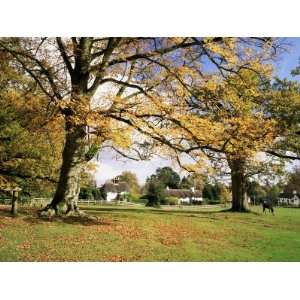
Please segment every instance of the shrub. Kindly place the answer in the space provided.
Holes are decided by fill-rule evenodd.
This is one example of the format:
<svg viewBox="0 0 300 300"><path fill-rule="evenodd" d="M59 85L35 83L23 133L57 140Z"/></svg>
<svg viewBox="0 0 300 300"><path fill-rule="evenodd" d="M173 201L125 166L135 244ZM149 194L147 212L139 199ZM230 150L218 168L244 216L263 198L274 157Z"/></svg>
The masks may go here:
<svg viewBox="0 0 300 300"><path fill-rule="evenodd" d="M82 187L80 190L79 198L82 199L91 200L96 199L94 200L99 200L106 199L106 195L105 190L94 187Z"/></svg>
<svg viewBox="0 0 300 300"><path fill-rule="evenodd" d="M168 197L164 197L166 198L162 198L160 201L160 204L163 205L169 205L169 202Z"/></svg>
<svg viewBox="0 0 300 300"><path fill-rule="evenodd" d="M164 198L166 199L168 203L167 204L172 206L174 205L178 205L179 203L179 199L177 197L171 196L169 197Z"/></svg>
<svg viewBox="0 0 300 300"><path fill-rule="evenodd" d="M137 201L137 203L139 203L146 204L148 201L147 195L143 195L139 197Z"/></svg>
<svg viewBox="0 0 300 300"><path fill-rule="evenodd" d="M126 196L127 201L137 203L142 203L140 202L144 203L145 202L144 199L141 199L140 195L136 194L128 193Z"/></svg>
<svg viewBox="0 0 300 300"><path fill-rule="evenodd" d="M209 199L205 198L204 201L205 204L213 205L218 204L222 203L219 201L221 200L217 200Z"/></svg>
<svg viewBox="0 0 300 300"><path fill-rule="evenodd" d="M92 188L92 194L94 199L97 200L102 200L103 198L102 193L99 188Z"/></svg>
<svg viewBox="0 0 300 300"><path fill-rule="evenodd" d="M93 198L92 188L88 187L82 187L80 190L79 198L82 199L93 199L94 197Z"/></svg>
<svg viewBox="0 0 300 300"><path fill-rule="evenodd" d="M106 200L107 196L107 194L105 190L104 185L100 188L98 188L99 191L101 196L100 197L101 200Z"/></svg>
<svg viewBox="0 0 300 300"><path fill-rule="evenodd" d="M197 201L193 200L192 203L192 205L201 205L204 203L201 201Z"/></svg>

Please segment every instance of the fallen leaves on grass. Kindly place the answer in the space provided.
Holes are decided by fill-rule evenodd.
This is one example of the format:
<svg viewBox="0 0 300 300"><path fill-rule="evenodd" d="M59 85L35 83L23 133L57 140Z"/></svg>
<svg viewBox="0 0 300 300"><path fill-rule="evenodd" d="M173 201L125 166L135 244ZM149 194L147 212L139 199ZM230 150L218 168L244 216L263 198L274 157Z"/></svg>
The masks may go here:
<svg viewBox="0 0 300 300"><path fill-rule="evenodd" d="M217 232L212 230L196 227L192 223L188 222L174 223L168 224L162 223L155 224L153 230L155 232L160 243L166 246L178 246L182 244L185 239L188 239L196 241L202 241L208 242L212 240L217 241L224 241L228 236L232 234L232 231L228 230L228 231L221 230Z"/></svg>
<svg viewBox="0 0 300 300"><path fill-rule="evenodd" d="M107 220L106 219L104 225L100 225L95 228L91 228L92 231L95 231L99 233L114 233L118 234L124 239L136 240L141 238L145 238L145 234L143 232L138 226L134 224L122 223L111 222Z"/></svg>
<svg viewBox="0 0 300 300"><path fill-rule="evenodd" d="M30 249L32 247L32 243L30 242L25 242L19 245L17 245L17 249L22 249L22 250L26 249Z"/></svg>
<svg viewBox="0 0 300 300"><path fill-rule="evenodd" d="M187 232L181 228L177 228L179 227L175 225L158 224L155 229L156 230L159 237L158 240L159 240L161 244L166 245L164 246L178 245L182 243L182 239L187 236Z"/></svg>
<svg viewBox="0 0 300 300"><path fill-rule="evenodd" d="M110 262L121 262L126 261L126 258L124 256L118 255L113 255L115 256L111 256L109 259Z"/></svg>

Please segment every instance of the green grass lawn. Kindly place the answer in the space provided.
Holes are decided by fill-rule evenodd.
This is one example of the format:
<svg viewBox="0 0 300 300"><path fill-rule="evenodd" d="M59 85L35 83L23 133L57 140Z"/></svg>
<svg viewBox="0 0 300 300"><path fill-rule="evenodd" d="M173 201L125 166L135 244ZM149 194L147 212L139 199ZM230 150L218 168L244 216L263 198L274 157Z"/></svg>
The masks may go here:
<svg viewBox="0 0 300 300"><path fill-rule="evenodd" d="M9 217L9 207L1 205L0 210L0 261L300 261L300 209L294 208L275 208L275 216L261 214L261 207L252 207L253 213L238 213L224 212L219 208L173 208L151 209L136 205L124 207L116 206L97 206L81 207L89 214L97 216L99 221L86 220L74 217L62 218L55 218L51 220L38 218L35 210L21 209L18 218Z"/></svg>

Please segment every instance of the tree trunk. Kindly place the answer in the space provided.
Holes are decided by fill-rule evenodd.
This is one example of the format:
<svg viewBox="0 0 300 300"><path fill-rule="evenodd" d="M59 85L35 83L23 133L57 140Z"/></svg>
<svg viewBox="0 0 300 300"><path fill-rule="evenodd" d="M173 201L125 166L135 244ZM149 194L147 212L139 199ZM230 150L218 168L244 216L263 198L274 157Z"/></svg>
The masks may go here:
<svg viewBox="0 0 300 300"><path fill-rule="evenodd" d="M14 191L12 193L12 198L11 213L13 215L17 215L17 208L18 192Z"/></svg>
<svg viewBox="0 0 300 300"><path fill-rule="evenodd" d="M58 210L58 205L66 204L67 208L66 214L72 211L78 211L78 207L77 204L79 195L80 187L80 176L82 165L85 159L84 142L85 132L82 127L75 127L70 125L66 121L66 136L65 143L62 156L62 164L60 172L59 180L54 197L50 204L43 210L53 209L57 214Z"/></svg>
<svg viewBox="0 0 300 300"><path fill-rule="evenodd" d="M245 161L241 159L234 159L236 160L231 160L229 161L229 165L231 170L232 192L232 206L231 210L234 211L240 212L244 212L249 210L247 198L246 187L245 166Z"/></svg>
<svg viewBox="0 0 300 300"><path fill-rule="evenodd" d="M63 110L66 122L66 135L62 158L63 160L59 180L53 200L45 209L46 211L52 209L57 213L59 204L66 204L67 208L66 214L67 213L74 211L80 212L77 205L80 189L80 174L82 166L85 161L85 143L84 138L86 134L85 131L85 124L84 115L81 106L89 110L91 95L88 95L88 87L90 75L89 70L91 59L92 38L86 38L81 38L79 44L75 43L77 48L74 54L75 64L70 74L71 78L71 92L70 105L67 105ZM84 121L79 125L74 125L74 117L80 118L79 122Z"/></svg>

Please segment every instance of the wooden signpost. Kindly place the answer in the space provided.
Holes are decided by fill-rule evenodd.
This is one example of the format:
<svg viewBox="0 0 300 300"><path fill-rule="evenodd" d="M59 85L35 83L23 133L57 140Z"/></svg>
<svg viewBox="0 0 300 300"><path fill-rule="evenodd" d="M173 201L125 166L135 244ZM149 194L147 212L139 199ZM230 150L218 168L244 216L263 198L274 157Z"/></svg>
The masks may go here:
<svg viewBox="0 0 300 300"><path fill-rule="evenodd" d="M19 193L22 189L18 187L13 187L9 188L7 187L5 188L0 188L1 190L6 192L10 192L12 196L11 205L11 214L13 215L17 215L18 201L19 197Z"/></svg>

